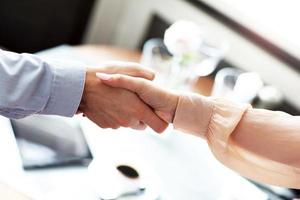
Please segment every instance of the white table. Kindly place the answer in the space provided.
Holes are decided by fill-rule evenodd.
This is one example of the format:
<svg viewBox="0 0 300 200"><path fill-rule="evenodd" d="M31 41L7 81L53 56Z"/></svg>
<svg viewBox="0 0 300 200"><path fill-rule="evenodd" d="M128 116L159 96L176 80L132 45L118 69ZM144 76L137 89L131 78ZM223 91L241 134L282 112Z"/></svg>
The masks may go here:
<svg viewBox="0 0 300 200"><path fill-rule="evenodd" d="M205 142L198 138L184 134L178 133L170 129L163 135L159 136L148 129L144 132L139 132L127 129L112 130L110 129L101 129L85 118L80 118L81 125L90 146L94 158L104 163L111 159L134 160L141 161L155 172L160 179L163 193L162 197L169 197L166 199L177 200L187 199L192 200L202 199L209 200L215 200L219 196L224 184L231 182L231 178L236 178L236 176L216 161L211 154ZM85 199L96 200L97 196L90 184L88 177L88 170L84 167L67 167L59 169L53 169L30 171L25 171L22 169L21 162L10 125L9 120L4 118L0 117L1 136L0 145L0 154L2 163L0 169L0 181L7 183L11 186L31 196L35 199ZM125 154L126 158L120 158Z"/></svg>

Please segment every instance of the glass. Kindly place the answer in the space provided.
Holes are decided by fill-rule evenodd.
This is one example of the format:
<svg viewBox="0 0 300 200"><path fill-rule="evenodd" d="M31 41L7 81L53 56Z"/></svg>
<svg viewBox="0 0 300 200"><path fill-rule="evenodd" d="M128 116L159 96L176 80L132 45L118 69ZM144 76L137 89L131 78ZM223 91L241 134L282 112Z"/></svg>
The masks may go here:
<svg viewBox="0 0 300 200"><path fill-rule="evenodd" d="M263 83L260 77L257 73L251 72L244 72L238 69L232 68L224 68L217 73L212 93L212 96L220 97L224 97L232 100L238 102L247 103L251 103L258 94L263 87Z"/></svg>
<svg viewBox="0 0 300 200"><path fill-rule="evenodd" d="M223 97L230 98L233 94L234 87L236 83L238 77L242 72L242 71L237 69L231 68L225 68L221 70L216 74L216 75L213 88L212 91L212 96L219 97Z"/></svg>
<svg viewBox="0 0 300 200"><path fill-rule="evenodd" d="M141 64L142 64L153 69L156 73L156 81L162 84L168 84L168 80L171 73L171 56L167 50L167 49L163 43L162 39L155 38L149 40L144 44L142 53Z"/></svg>
<svg viewBox="0 0 300 200"><path fill-rule="evenodd" d="M182 90L186 90L193 86L197 80L201 76L206 76L211 74L216 68L221 60L223 59L226 52L229 47L227 43L223 42L218 46L207 42L203 42L198 52L191 54L185 55L181 57L172 56L168 51L162 39L155 38L157 39L150 39L144 44L141 62L142 64L151 68L157 73L156 80L158 83L168 88Z"/></svg>

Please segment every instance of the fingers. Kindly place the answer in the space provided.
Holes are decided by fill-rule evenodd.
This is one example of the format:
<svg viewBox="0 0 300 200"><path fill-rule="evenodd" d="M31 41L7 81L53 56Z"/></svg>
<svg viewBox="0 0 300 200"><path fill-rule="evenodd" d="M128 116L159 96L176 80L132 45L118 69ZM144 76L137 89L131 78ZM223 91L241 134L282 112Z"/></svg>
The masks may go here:
<svg viewBox="0 0 300 200"><path fill-rule="evenodd" d="M126 116L125 119L123 114L123 117L121 117L116 115L115 114L113 118L117 121L119 125L123 127L130 128L138 130L143 130L147 127L146 124L137 119L136 117L134 118L130 116Z"/></svg>
<svg viewBox="0 0 300 200"><path fill-rule="evenodd" d="M128 76L127 75L113 74L100 73L96 73L96 76L105 84L112 87L121 88L129 90L133 92L140 93L142 92L146 84L146 81L142 79Z"/></svg>
<svg viewBox="0 0 300 200"><path fill-rule="evenodd" d="M156 115L151 108L144 104L142 104L138 106L137 107L139 114L138 113L139 120L143 121L146 124L150 127L156 132L158 133L162 133L168 126L168 123L163 120Z"/></svg>
<svg viewBox="0 0 300 200"><path fill-rule="evenodd" d="M143 78L145 79L152 80L155 78L155 74L152 70L148 69L141 65L137 63L129 62L113 61L108 62L104 63L103 68L102 68L96 71L110 74L122 74L130 76Z"/></svg>
<svg viewBox="0 0 300 200"><path fill-rule="evenodd" d="M118 124L115 120L114 120L111 118L107 117L103 115L96 115L93 113L88 112L84 114L88 117L88 118L99 126L99 127L104 128L109 128L116 129L120 128L119 122Z"/></svg>
<svg viewBox="0 0 300 200"><path fill-rule="evenodd" d="M144 122L139 122L139 123L131 127L132 129L139 130L145 130L147 126Z"/></svg>
<svg viewBox="0 0 300 200"><path fill-rule="evenodd" d="M134 95L135 96L131 96L132 99L127 99L127 101L124 106L125 106L125 110L122 111L118 113L118 114L114 112L109 114L119 123L119 126L132 128L138 130L143 130L148 126L154 130L155 132L160 133L164 131L167 128L168 124L158 116L155 113L152 109L141 100ZM124 113L122 114L120 116L120 113Z"/></svg>

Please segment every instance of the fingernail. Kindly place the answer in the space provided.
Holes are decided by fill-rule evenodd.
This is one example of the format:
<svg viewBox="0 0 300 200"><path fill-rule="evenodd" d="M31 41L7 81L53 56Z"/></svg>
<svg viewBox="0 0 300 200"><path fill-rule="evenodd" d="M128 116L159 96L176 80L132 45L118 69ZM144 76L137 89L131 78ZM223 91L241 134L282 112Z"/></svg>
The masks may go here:
<svg viewBox="0 0 300 200"><path fill-rule="evenodd" d="M155 77L155 74L152 72L146 72L148 76L152 79L156 78Z"/></svg>
<svg viewBox="0 0 300 200"><path fill-rule="evenodd" d="M96 76L102 80L108 80L112 78L113 77L109 74L101 73L96 73Z"/></svg>

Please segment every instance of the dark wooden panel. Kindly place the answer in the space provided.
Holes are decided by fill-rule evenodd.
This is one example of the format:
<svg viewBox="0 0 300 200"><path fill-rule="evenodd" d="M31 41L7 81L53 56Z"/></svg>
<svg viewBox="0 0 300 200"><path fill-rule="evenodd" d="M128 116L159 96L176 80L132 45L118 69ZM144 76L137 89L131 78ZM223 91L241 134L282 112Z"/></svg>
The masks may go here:
<svg viewBox="0 0 300 200"><path fill-rule="evenodd" d="M0 7L0 45L17 52L34 52L51 47L65 43L72 44L78 44L81 42L82 36L86 26L94 0L13 0L1 0Z"/></svg>
<svg viewBox="0 0 300 200"><path fill-rule="evenodd" d="M154 13L151 20L148 28L145 35L143 40L142 40L140 44L140 48L142 48L145 42L148 40L152 38L159 38L163 39L165 30L170 26L170 23L168 22L157 14L155 13Z"/></svg>

